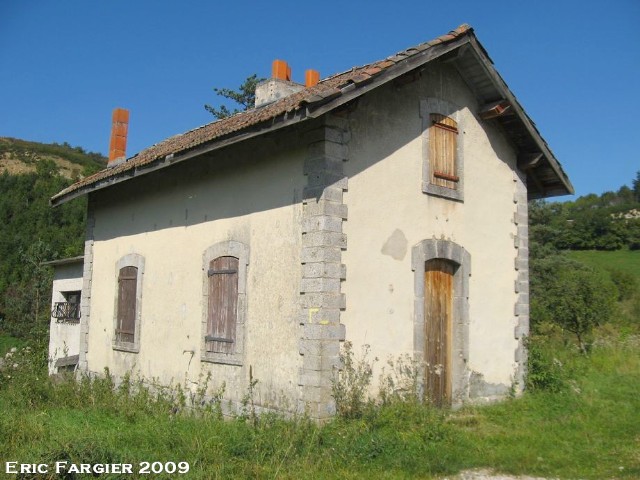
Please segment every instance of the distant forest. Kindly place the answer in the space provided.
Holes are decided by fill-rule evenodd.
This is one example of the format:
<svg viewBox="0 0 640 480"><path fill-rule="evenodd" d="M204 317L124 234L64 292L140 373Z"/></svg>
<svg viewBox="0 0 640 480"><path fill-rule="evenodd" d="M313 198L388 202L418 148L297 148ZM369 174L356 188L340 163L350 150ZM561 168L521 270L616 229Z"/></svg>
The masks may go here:
<svg viewBox="0 0 640 480"><path fill-rule="evenodd" d="M529 203L530 238L532 242L530 256L539 257L552 251L571 250L618 250L624 248L635 250L640 249L640 170L632 182L632 187L622 186L615 192L606 192L600 195L592 194L580 197L574 201L557 202L535 201Z"/></svg>

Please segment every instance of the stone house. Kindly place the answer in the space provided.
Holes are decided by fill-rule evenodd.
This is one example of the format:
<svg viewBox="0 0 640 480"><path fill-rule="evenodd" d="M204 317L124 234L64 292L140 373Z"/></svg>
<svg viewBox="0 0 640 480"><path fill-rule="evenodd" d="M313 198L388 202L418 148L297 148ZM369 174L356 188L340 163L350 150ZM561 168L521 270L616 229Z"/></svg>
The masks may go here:
<svg viewBox="0 0 640 480"><path fill-rule="evenodd" d="M351 341L357 353L364 344L380 359L408 354L421 368L420 387L426 397L440 405L495 399L522 388L526 357L523 340L528 331L527 200L573 193L571 184L547 144L498 73L470 27L463 25L450 33L387 58L317 81L317 72L308 71L306 86L291 82L288 64L274 61L274 76L257 87L256 108L167 139L125 160L121 146L127 119L115 117L115 156L106 169L67 188L51 199L54 206L88 194L88 221L83 268L78 370L99 374L106 366L117 377L129 371L165 384L196 385L210 373L212 389L225 383L225 405L238 405L246 391L250 373L257 379L256 400L261 407L308 413L319 420L335 412L330 390L343 340Z"/></svg>

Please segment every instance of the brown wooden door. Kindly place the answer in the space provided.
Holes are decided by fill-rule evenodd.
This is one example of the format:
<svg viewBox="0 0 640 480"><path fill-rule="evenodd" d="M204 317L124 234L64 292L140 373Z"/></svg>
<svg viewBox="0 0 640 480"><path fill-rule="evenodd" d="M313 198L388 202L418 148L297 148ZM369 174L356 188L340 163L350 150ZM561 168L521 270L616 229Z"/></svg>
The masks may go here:
<svg viewBox="0 0 640 480"><path fill-rule="evenodd" d="M439 259L427 261L425 269L425 293L424 297L425 327L425 395L436 406L450 405L451 401L451 347L452 325L453 295L453 280L455 265L450 261Z"/></svg>

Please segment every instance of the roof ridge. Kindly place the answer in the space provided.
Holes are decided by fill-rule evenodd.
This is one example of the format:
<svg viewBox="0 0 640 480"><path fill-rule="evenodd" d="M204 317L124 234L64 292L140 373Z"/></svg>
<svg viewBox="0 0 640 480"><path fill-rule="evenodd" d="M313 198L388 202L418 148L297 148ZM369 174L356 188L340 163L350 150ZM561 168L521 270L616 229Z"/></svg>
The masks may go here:
<svg viewBox="0 0 640 480"><path fill-rule="evenodd" d="M252 108L169 137L144 149L120 163L83 179L52 197L52 202L56 204L66 200L66 196L77 190L83 189L132 169L190 150L199 146L237 134L247 129L273 120L278 117L311 105L323 104L341 95L342 78L348 83L362 84L394 65L437 45L450 42L473 30L468 24L462 24L455 29L430 41L406 49L383 59L328 76L312 87L307 87L295 93L258 108Z"/></svg>

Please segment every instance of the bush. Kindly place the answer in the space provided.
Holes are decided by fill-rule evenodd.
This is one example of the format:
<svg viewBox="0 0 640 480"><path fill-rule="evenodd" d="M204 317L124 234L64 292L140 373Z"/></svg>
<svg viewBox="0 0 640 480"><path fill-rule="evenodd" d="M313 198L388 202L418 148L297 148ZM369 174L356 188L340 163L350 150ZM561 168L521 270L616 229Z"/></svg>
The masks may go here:
<svg viewBox="0 0 640 480"><path fill-rule="evenodd" d="M637 290L637 282L635 276L629 272L618 269L610 269L609 271L611 279L618 290L618 300L621 301L628 300L632 298Z"/></svg>

